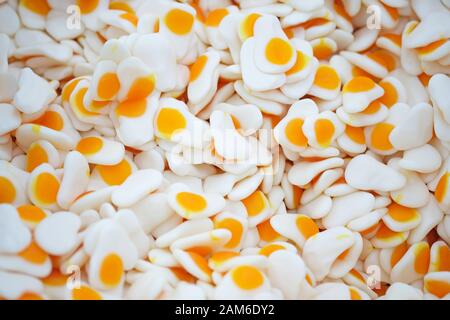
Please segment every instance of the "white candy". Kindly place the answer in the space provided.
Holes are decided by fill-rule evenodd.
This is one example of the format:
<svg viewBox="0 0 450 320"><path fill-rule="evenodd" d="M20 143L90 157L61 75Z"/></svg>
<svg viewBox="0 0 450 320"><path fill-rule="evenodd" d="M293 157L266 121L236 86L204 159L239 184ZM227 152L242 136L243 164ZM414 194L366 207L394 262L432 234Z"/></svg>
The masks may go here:
<svg viewBox="0 0 450 320"><path fill-rule="evenodd" d="M400 189L406 184L406 180L404 176L368 155L360 155L350 160L345 171L345 178L349 185L360 190L367 190L390 191Z"/></svg>
<svg viewBox="0 0 450 320"><path fill-rule="evenodd" d="M81 226L81 219L76 215L69 212L60 212L50 215L37 225L35 232L35 237L38 245L47 252L53 255L63 255L69 253L78 246L81 241L81 237L77 234Z"/></svg>
<svg viewBox="0 0 450 320"><path fill-rule="evenodd" d="M73 151L67 154L64 164L64 173L57 196L57 201L60 207L64 209L68 209L73 204L74 200L84 192L85 192L89 182L90 174L90 170L86 160L79 152Z"/></svg>
<svg viewBox="0 0 450 320"><path fill-rule="evenodd" d="M365 192L355 192L348 195L343 196L334 198L331 210L322 220L323 225L328 229L339 226L344 226L352 220L362 216L370 212L374 208L375 199L373 195L369 193Z"/></svg>
<svg viewBox="0 0 450 320"><path fill-rule="evenodd" d="M162 177L161 173L155 170L151 169L137 171L129 176L123 184L113 191L112 196L112 201L116 206L121 207L127 207L131 206L140 200L148 194L157 189L161 185L162 181Z"/></svg>
<svg viewBox="0 0 450 320"><path fill-rule="evenodd" d="M417 0L270 0L150 1L0 0L0 299L199 299L436 300L449 298L448 248L450 229L450 0L421 1ZM74 279L80 286L68 286Z"/></svg>
<svg viewBox="0 0 450 320"><path fill-rule="evenodd" d="M31 234L27 227L21 221L17 212L15 208L9 205L5 204L0 204L0 253L17 253L21 251L26 248L29 244L31 240Z"/></svg>
<svg viewBox="0 0 450 320"><path fill-rule="evenodd" d="M22 112L29 114L37 112L43 109L54 97L54 93L48 82L34 73L30 68L24 68L21 73L18 81L19 89L15 94L13 104Z"/></svg>

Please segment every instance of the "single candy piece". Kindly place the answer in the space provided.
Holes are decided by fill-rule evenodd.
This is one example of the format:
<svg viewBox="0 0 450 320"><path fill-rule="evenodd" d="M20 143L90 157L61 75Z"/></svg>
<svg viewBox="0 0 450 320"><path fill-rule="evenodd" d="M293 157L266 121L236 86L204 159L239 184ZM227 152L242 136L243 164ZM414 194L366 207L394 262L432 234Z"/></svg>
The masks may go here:
<svg viewBox="0 0 450 320"><path fill-rule="evenodd" d="M397 164L404 169L414 171L421 173L430 173L436 171L441 166L442 160L440 153L430 144L426 144L419 147L404 151L402 159Z"/></svg>
<svg viewBox="0 0 450 320"><path fill-rule="evenodd" d="M306 268L304 263L300 256L287 250L278 250L269 256L268 271L268 276L273 286L278 288L283 292L285 299L297 299L300 293L302 282L306 281L305 278L306 272Z"/></svg>
<svg viewBox="0 0 450 320"><path fill-rule="evenodd" d="M0 253L5 253L10 254L17 253L21 251L27 247L30 243L31 239L31 234L27 227L22 222L16 210L13 206L6 204L0 204Z"/></svg>
<svg viewBox="0 0 450 320"><path fill-rule="evenodd" d="M371 79L367 77L355 77L346 83L343 88L343 106L344 110L348 113L356 113L364 111L369 105L369 104L382 96L385 91Z"/></svg>
<svg viewBox="0 0 450 320"><path fill-rule="evenodd" d="M394 202L389 205L387 214L382 218L385 224L393 231L398 232L402 232L414 229L415 227L419 225L421 220L421 216L416 209L403 206Z"/></svg>
<svg viewBox="0 0 450 320"><path fill-rule="evenodd" d="M392 167L406 178L406 182L405 186L390 193L391 198L396 202L404 206L412 208L418 208L424 206L428 201L430 194L428 188L417 173L403 169L399 165L399 158L393 158L387 164Z"/></svg>
<svg viewBox="0 0 450 320"><path fill-rule="evenodd" d="M235 267L228 272L216 288L214 294L214 299L248 299L255 296L256 294L266 292L270 290L270 283L265 274L258 268L254 266L244 264Z"/></svg>
<svg viewBox="0 0 450 320"><path fill-rule="evenodd" d="M394 127L389 135L389 140L395 149L400 150L406 150L422 146L428 142L432 138L433 130L433 111L431 106L425 102L414 106L402 120Z"/></svg>
<svg viewBox="0 0 450 320"><path fill-rule="evenodd" d="M188 219L198 219L215 215L225 207L225 199L219 195L213 193L209 194L196 192L192 192L187 186L181 183L174 183L168 191L168 201L170 206L182 217Z"/></svg>
<svg viewBox="0 0 450 320"><path fill-rule="evenodd" d="M430 259L430 250L428 242L418 242L410 247L397 263L396 263L391 272L391 281L396 282L410 283L414 281L422 278L428 271Z"/></svg>
<svg viewBox="0 0 450 320"><path fill-rule="evenodd" d="M450 272L449 271L445 272L432 272L427 274L424 278L424 291L440 299L448 297L450 290Z"/></svg>
<svg viewBox="0 0 450 320"><path fill-rule="evenodd" d="M375 201L375 197L371 194L367 192L355 192L341 197L337 197L333 199L333 204L330 212L322 220L323 225L328 229L339 226L344 226L352 220L362 216L369 213L374 207Z"/></svg>
<svg viewBox="0 0 450 320"><path fill-rule="evenodd" d="M140 170L133 173L112 193L112 201L116 206L121 207L127 207L131 206L136 203L150 193L157 189L162 183L162 174L158 171L151 169L147 169L143 170Z"/></svg>
<svg viewBox="0 0 450 320"><path fill-rule="evenodd" d="M265 73L261 71L256 65L254 60L255 50L255 39L251 38L244 42L242 46L241 53L241 61L242 77L245 84L249 89L256 91L264 91L278 88L284 84L286 80L286 76L282 73L276 74Z"/></svg>
<svg viewBox="0 0 450 320"><path fill-rule="evenodd" d="M68 209L77 198L85 192L89 182L90 174L90 169L88 163L83 155L76 151L72 151L66 155L66 158L64 164L64 173L57 196L57 201L59 206L64 209Z"/></svg>
<svg viewBox="0 0 450 320"><path fill-rule="evenodd" d="M406 178L395 170L380 162L368 155L358 155L349 162L345 171L345 178L348 184L353 187L362 190L393 191L402 188L406 183Z"/></svg>
<svg viewBox="0 0 450 320"><path fill-rule="evenodd" d="M380 297L384 300L421 300L423 299L423 295L422 291L410 285L399 282L398 282L391 284L387 290L384 296Z"/></svg>
<svg viewBox="0 0 450 320"><path fill-rule="evenodd" d="M309 238L306 242L303 249L303 258L306 264L311 270L315 274L316 280L321 281L327 276L336 260L343 252L351 247L355 242L354 237L352 232L346 228L342 227L335 227L316 234L315 236Z"/></svg>
<svg viewBox="0 0 450 320"><path fill-rule="evenodd" d="M13 106L14 105L1 103L0 106L0 119L1 117L2 121L0 124L0 136L4 135L18 128L22 122L21 117L19 111Z"/></svg>
<svg viewBox="0 0 450 320"><path fill-rule="evenodd" d="M19 90L15 93L13 104L22 112L29 114L38 112L48 105L48 104L55 96L54 90L46 80L37 75L29 68L26 68L21 71L18 83L19 85Z"/></svg>
<svg viewBox="0 0 450 320"><path fill-rule="evenodd" d="M307 184L312 181L315 176L328 169L339 167L341 167L344 163L343 159L339 158L328 158L328 159L312 162L306 161L298 162L289 170L288 175L288 180L293 184L298 186L302 186Z"/></svg>
<svg viewBox="0 0 450 320"><path fill-rule="evenodd" d="M13 272L8 272L0 271L0 295L3 298L12 300L21 298L26 300L31 299L43 299L44 286L41 280L34 277L28 275L20 274Z"/></svg>
<svg viewBox="0 0 450 320"><path fill-rule="evenodd" d="M60 181L56 174L55 169L48 164L44 163L38 167L31 173L28 181L27 192L30 199L32 203L39 207L47 209L56 209L58 206L57 202L57 198L58 192L60 188Z"/></svg>
<svg viewBox="0 0 450 320"><path fill-rule="evenodd" d="M76 215L69 212L59 212L50 215L38 224L35 231L35 238L38 245L49 254L60 256L69 253L79 245L81 241L81 237L77 234L81 226L81 219Z"/></svg>
<svg viewBox="0 0 450 320"><path fill-rule="evenodd" d="M102 137L89 136L81 139L76 146L76 150L85 156L88 162L93 164L104 165L116 165L122 161L124 157L125 153L125 149L122 143L106 139Z"/></svg>
<svg viewBox="0 0 450 320"><path fill-rule="evenodd" d="M450 106L447 98L446 100L447 92L448 88L450 84L450 78L443 74L436 74L429 79L428 89L429 93L434 106L438 108L442 113L443 117L447 123L450 123Z"/></svg>
<svg viewBox="0 0 450 320"><path fill-rule="evenodd" d="M309 217L305 215L299 214L277 214L270 219L270 224L273 229L278 233L283 236L284 236L293 241L301 248L304 246L306 241L318 233L319 229L315 222Z"/></svg>

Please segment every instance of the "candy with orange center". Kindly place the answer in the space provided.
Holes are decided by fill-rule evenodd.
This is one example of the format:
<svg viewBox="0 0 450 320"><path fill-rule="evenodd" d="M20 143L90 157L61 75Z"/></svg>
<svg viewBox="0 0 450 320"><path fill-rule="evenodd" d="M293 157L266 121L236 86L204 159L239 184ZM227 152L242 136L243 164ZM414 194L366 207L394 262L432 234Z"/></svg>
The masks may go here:
<svg viewBox="0 0 450 320"><path fill-rule="evenodd" d="M56 175L55 170L48 164L43 164L38 167L34 169L30 176L27 189L28 195L33 203L34 204L42 208L54 209L58 207L56 201L58 192L60 187L60 183L59 179Z"/></svg>
<svg viewBox="0 0 450 320"><path fill-rule="evenodd" d="M87 161L92 164L103 165L116 165L123 160L125 153L125 148L121 143L101 137L92 136L88 136L81 139L78 143L75 149L86 157Z"/></svg>
<svg viewBox="0 0 450 320"><path fill-rule="evenodd" d="M179 183L172 185L168 193L168 200L171 207L182 217L189 219L197 219L211 216L221 211L225 205L225 200L220 195L211 193L212 194L193 192L184 184Z"/></svg>
<svg viewBox="0 0 450 320"><path fill-rule="evenodd" d="M354 77L344 85L343 90L343 107L346 112L351 113L355 113L360 112L364 110L374 101L379 98L384 94L384 90L368 77Z"/></svg>

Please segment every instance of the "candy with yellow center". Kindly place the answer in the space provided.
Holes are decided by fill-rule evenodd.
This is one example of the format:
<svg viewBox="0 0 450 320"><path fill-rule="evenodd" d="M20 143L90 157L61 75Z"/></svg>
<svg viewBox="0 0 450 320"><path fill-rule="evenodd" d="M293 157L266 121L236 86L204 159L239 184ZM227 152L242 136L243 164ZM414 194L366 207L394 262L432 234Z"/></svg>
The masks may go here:
<svg viewBox="0 0 450 320"><path fill-rule="evenodd" d="M33 143L29 146L27 153L26 166L26 170L31 173L35 168L44 163L50 163L53 167L57 167L60 163L60 156L58 152L54 146L49 142L44 140L40 140Z"/></svg>
<svg viewBox="0 0 450 320"><path fill-rule="evenodd" d="M341 86L341 81L339 76L335 69L331 66L323 64L321 64L316 71L313 84L308 93L321 99L327 100L331 100L336 98L339 94Z"/></svg>
<svg viewBox="0 0 450 320"><path fill-rule="evenodd" d="M154 136L154 131L153 122L154 116L157 110L158 100L159 94L153 93L152 95L136 100L125 100L116 105L114 112L114 116L118 124L118 133L121 141L124 145L137 148L153 140Z"/></svg>
<svg viewBox="0 0 450 320"><path fill-rule="evenodd" d="M99 19L99 15L104 12L108 10L108 1L102 0L76 0L76 5L78 5L80 9L82 23L83 22L87 28L93 30L97 31L103 26L103 22Z"/></svg>
<svg viewBox="0 0 450 320"><path fill-rule="evenodd" d="M220 284L216 288L214 299L229 299L233 298L242 299L249 299L259 293L270 291L270 284L267 278L260 269L251 265L243 264L235 267L228 272Z"/></svg>
<svg viewBox="0 0 450 320"><path fill-rule="evenodd" d="M87 161L92 164L105 165L116 165L123 160L125 153L125 148L121 143L101 137L93 136L88 136L81 139L78 143L75 149L86 157Z"/></svg>
<svg viewBox="0 0 450 320"><path fill-rule="evenodd" d="M390 134L396 125L390 122L381 122L371 127L366 127L365 132L366 140L369 148L381 154L391 154L395 152L395 150L389 138Z"/></svg>
<svg viewBox="0 0 450 320"><path fill-rule="evenodd" d="M391 279L396 282L410 283L416 280L420 279L428 272L430 260L430 250L428 242L418 242L410 247L406 252L395 265L392 269L391 274Z"/></svg>
<svg viewBox="0 0 450 320"><path fill-rule="evenodd" d="M352 153L358 154L364 152L366 149L365 139L364 132L363 128L359 127L354 127L346 124L344 133L339 137L337 138L337 142L339 146L347 152Z"/></svg>
<svg viewBox="0 0 450 320"><path fill-rule="evenodd" d="M240 216L235 214L225 213L225 212L216 216L214 219L215 228L219 229L223 228L229 230L231 233L231 238L225 245L225 249L235 249L241 246L246 234L247 230L247 225L248 225L247 221Z"/></svg>
<svg viewBox="0 0 450 320"><path fill-rule="evenodd" d="M7 172L0 172L0 203L3 204L15 204L21 197L20 192L20 188L12 175Z"/></svg>
<svg viewBox="0 0 450 320"><path fill-rule="evenodd" d="M91 179L99 179L104 185L109 186L116 186L122 184L136 169L135 164L131 162L131 160L126 157L115 165L97 165L93 171Z"/></svg>
<svg viewBox="0 0 450 320"><path fill-rule="evenodd" d="M314 56L319 60L328 60L334 52L338 51L337 50L337 45L335 41L330 38L325 37L323 38L314 39L311 43L311 44L313 51Z"/></svg>
<svg viewBox="0 0 450 320"><path fill-rule="evenodd" d="M32 240L31 240L27 246L22 250L16 254L0 254L0 264L3 270L7 270L20 273L42 278L47 276L51 273L52 263L49 255Z"/></svg>
<svg viewBox="0 0 450 320"><path fill-rule="evenodd" d="M443 173L440 177L434 193L436 199L441 207L445 209L449 207L450 205L450 172L447 170L443 172Z"/></svg>
<svg viewBox="0 0 450 320"><path fill-rule="evenodd" d="M221 30L221 23L224 19L226 17L231 14L239 12L238 11L237 7L233 6L229 6L231 7L219 8L210 11L206 17L205 26L206 34L210 43L212 47L219 50L223 50L228 48L227 44L224 40Z"/></svg>
<svg viewBox="0 0 450 320"><path fill-rule="evenodd" d="M294 253L297 251L295 247L288 243L279 241L280 242L273 242L266 245L259 250L259 255L263 255L268 257L273 253L280 250L287 250Z"/></svg>
<svg viewBox="0 0 450 320"><path fill-rule="evenodd" d="M234 125L237 130L242 130L241 132L246 135L251 134L261 127L263 122L263 118L262 113L258 107L252 104L239 105L235 105L226 103L220 103L215 106L216 109L225 111L231 115Z"/></svg>
<svg viewBox="0 0 450 320"><path fill-rule="evenodd" d="M178 250L183 250L200 255L202 257L207 257L213 253L218 250L222 250L228 242L229 243L232 237L232 231L228 229L224 228L218 228L211 231L204 232L198 233L194 235L183 237L179 239L172 243L170 247L171 251Z"/></svg>
<svg viewBox="0 0 450 320"><path fill-rule="evenodd" d="M430 255L430 265L429 272L446 272L450 271L450 250L447 244L443 241L437 241L431 246Z"/></svg>
<svg viewBox="0 0 450 320"><path fill-rule="evenodd" d="M450 276L449 272L432 272L425 275L424 280L424 291L438 298L443 298L447 296L450 292Z"/></svg>
<svg viewBox="0 0 450 320"><path fill-rule="evenodd" d="M400 56L401 52L402 42L402 38L401 34L391 33L387 33L382 35L376 40L376 45L380 48L384 49L398 56Z"/></svg>
<svg viewBox="0 0 450 320"><path fill-rule="evenodd" d="M193 26L194 18L191 13L178 9L172 9L167 12L164 18L164 23L172 33L179 35L184 35L190 32Z"/></svg>
<svg viewBox="0 0 450 320"><path fill-rule="evenodd" d="M307 147L308 143L308 138L304 135L303 126L306 118L318 114L318 109L313 100L308 99L304 99L293 104L286 115L274 128L274 138L285 148L294 151L300 151Z"/></svg>
<svg viewBox="0 0 450 320"><path fill-rule="evenodd" d="M211 280L212 270L209 268L207 259L195 252L191 251L186 251L178 249L174 249L173 253L178 262L192 275L200 280L208 282L212 281Z"/></svg>
<svg viewBox="0 0 450 320"><path fill-rule="evenodd" d="M245 16L241 21L239 25L239 36L242 41L246 40L246 39L254 36L255 24L257 20L261 17L261 15L257 13L250 13Z"/></svg>
<svg viewBox="0 0 450 320"><path fill-rule="evenodd" d="M311 218L305 215L291 214L275 215L270 219L270 223L274 230L278 233L293 241L301 248L303 247L308 238L312 237L319 232L318 226L316 224Z"/></svg>
<svg viewBox="0 0 450 320"><path fill-rule="evenodd" d="M367 54L363 54L349 51L341 51L340 54L345 58L352 64L370 75L377 78L383 78L387 76L389 71L388 66L391 68L393 63L395 66L395 59L390 54L382 57L376 54L371 53L371 57Z"/></svg>
<svg viewBox="0 0 450 320"><path fill-rule="evenodd" d="M262 72L274 74L288 71L295 63L297 53L282 29L279 22L275 17L267 15L261 17L256 20L254 27L255 50L254 54L255 64Z"/></svg>
<svg viewBox="0 0 450 320"><path fill-rule="evenodd" d="M42 208L51 209L58 208L57 201L57 195L60 187L60 183L59 179L56 175L55 169L48 164L44 163L33 170L30 176L28 183L27 189L28 195L32 203Z"/></svg>
<svg viewBox="0 0 450 320"><path fill-rule="evenodd" d="M21 0L18 7L18 11L25 26L29 28L38 29L44 29L47 15L52 10L47 0L35 0L37 1L29 0Z"/></svg>
<svg viewBox="0 0 450 320"><path fill-rule="evenodd" d="M185 103L179 100L172 98L162 98L159 102L159 107L154 118L155 136L172 142L176 142L182 145L202 148L204 141L200 139L204 137L202 135L208 127L206 123L193 115L188 109Z"/></svg>
<svg viewBox="0 0 450 320"><path fill-rule="evenodd" d="M442 58L446 56L450 53L450 43L447 39L443 39L437 40L425 46L416 48L417 52L418 53L421 60L426 61L433 61Z"/></svg>
<svg viewBox="0 0 450 320"><path fill-rule="evenodd" d="M247 197L241 200L245 207L247 211L248 216L253 219L260 218L266 218L271 211L270 203L265 194L261 190L257 190Z"/></svg>
<svg viewBox="0 0 450 320"><path fill-rule="evenodd" d="M392 230L382 221L381 224L377 231L375 235L371 240L372 244L377 248L391 248L396 246L404 242L407 238L409 234L408 230L407 232L396 232Z"/></svg>
<svg viewBox="0 0 450 320"><path fill-rule="evenodd" d="M37 119L33 121L32 122L32 123L44 126L57 131L61 131L63 129L64 125L64 120L58 112L50 110L48 111L47 111L41 116Z"/></svg>
<svg viewBox="0 0 450 320"><path fill-rule="evenodd" d="M213 270L225 262L238 256L239 256L239 253L232 251L219 251L212 254L208 261L208 264Z"/></svg>
<svg viewBox="0 0 450 320"><path fill-rule="evenodd" d="M305 39L310 40L329 34L333 30L337 27L335 22L327 18L328 12L319 12L315 15L310 15L310 18L306 21L299 24L298 27L299 27L305 30Z"/></svg>
<svg viewBox="0 0 450 320"><path fill-rule="evenodd" d="M173 2L164 2L161 6L161 11L159 27L159 32L167 38L173 45L177 58L180 59L184 57L188 50L192 39L196 12L195 9L190 6L184 4Z"/></svg>
<svg viewBox="0 0 450 320"><path fill-rule="evenodd" d="M80 80L73 90L71 94L69 99L70 107L74 114L76 118L82 122L87 122L91 124L101 125L105 125L110 122L109 118L97 111L93 112L88 110L86 102L90 100L91 94L89 91L90 87L89 81L85 80Z"/></svg>
<svg viewBox="0 0 450 320"><path fill-rule="evenodd" d="M194 192L185 185L180 183L176 183L171 186L168 192L168 201L170 206L182 217L188 219L197 219L209 217L220 212L224 208L225 204L224 198L217 194L211 194Z"/></svg>
<svg viewBox="0 0 450 320"><path fill-rule="evenodd" d="M21 219L28 225L34 227L38 224L44 219L45 219L48 214L47 212L40 208L36 206L30 205L22 205L18 207L17 206L17 210Z"/></svg>
<svg viewBox="0 0 450 320"><path fill-rule="evenodd" d="M139 17L135 13L129 12L124 12L121 10L119 11L108 11L102 15L102 20L107 24L113 27L117 28L126 32L133 33L137 31L139 21Z"/></svg>
<svg viewBox="0 0 450 320"><path fill-rule="evenodd" d="M383 79L383 80L379 82L379 86L383 88L384 92L383 96L380 97L379 100L381 103L389 108L395 104L399 102L406 102L406 90L404 86L397 78L393 77L388 77Z"/></svg>
<svg viewBox="0 0 450 320"><path fill-rule="evenodd" d="M130 270L135 264L138 258L137 248L129 237L128 232L120 223L111 219L106 219L104 224L90 230L84 239L84 248L91 257L88 271L89 279L89 283L99 289L111 289L119 287L122 283L124 279L125 270ZM118 215L125 218L119 211Z"/></svg>
<svg viewBox="0 0 450 320"><path fill-rule="evenodd" d="M154 91L156 84L156 77L144 62L135 57L130 57L121 61L117 68L117 75L120 85L117 93L117 97L119 101L128 100L138 100L146 98Z"/></svg>
<svg viewBox="0 0 450 320"><path fill-rule="evenodd" d="M416 209L406 207L396 203L392 203L387 207L388 209L387 215L384 216L383 219L384 222L391 230L399 232L410 230L414 229L421 221L421 217L419 213Z"/></svg>
<svg viewBox="0 0 450 320"><path fill-rule="evenodd" d="M120 88L120 83L117 74L117 64L110 60L103 60L98 63L93 76L89 91L93 99L99 101L109 101L114 99Z"/></svg>
<svg viewBox="0 0 450 320"><path fill-rule="evenodd" d="M384 90L371 79L367 77L360 76L353 78L344 85L343 90L343 107L346 112L351 113L356 113L364 111L370 104L370 103L383 96Z"/></svg>
<svg viewBox="0 0 450 320"><path fill-rule="evenodd" d="M306 75L306 77L291 83L289 78L289 69L286 76L288 76L287 83L280 88L283 94L290 98L298 100L305 96L309 92L313 85L316 77L316 73L318 69L319 65L319 60L310 54L309 64L310 66L306 68L308 72L302 75Z"/></svg>
<svg viewBox="0 0 450 320"><path fill-rule="evenodd" d="M308 140L308 144L314 147L321 148L326 148L330 146L334 141L338 137L344 132L345 126L333 112L327 111L322 112L322 113L310 116L306 118L304 123L302 127L304 133Z"/></svg>
<svg viewBox="0 0 450 320"><path fill-rule="evenodd" d="M313 49L310 43L304 40L295 38L290 41L297 51L296 62L286 73L287 78L286 79L287 83L292 83L306 78L311 72L313 68L313 63L312 65L313 57Z"/></svg>
<svg viewBox="0 0 450 320"><path fill-rule="evenodd" d="M256 53L256 43L255 38L252 37L244 42L242 46L240 56L242 73L242 77L245 84L250 89L256 91L265 91L275 89L283 85L286 81L286 77L283 73L273 74L261 71L257 66L254 57Z"/></svg>
<svg viewBox="0 0 450 320"><path fill-rule="evenodd" d="M71 291L71 299L74 300L103 300L102 296L99 292L92 288L86 285L82 285L78 288L73 288Z"/></svg>
<svg viewBox="0 0 450 320"><path fill-rule="evenodd" d="M179 132L184 130L187 126L187 121L183 114L180 110L173 108L161 108L157 114L155 120L155 127L159 136L164 137L171 139L173 135L177 134Z"/></svg>
<svg viewBox="0 0 450 320"><path fill-rule="evenodd" d="M211 100L217 89L218 73L218 69L220 61L220 57L218 53L214 51L210 51L205 53L197 58L196 62L190 66L190 78L187 92L188 96L189 102L201 109Z"/></svg>

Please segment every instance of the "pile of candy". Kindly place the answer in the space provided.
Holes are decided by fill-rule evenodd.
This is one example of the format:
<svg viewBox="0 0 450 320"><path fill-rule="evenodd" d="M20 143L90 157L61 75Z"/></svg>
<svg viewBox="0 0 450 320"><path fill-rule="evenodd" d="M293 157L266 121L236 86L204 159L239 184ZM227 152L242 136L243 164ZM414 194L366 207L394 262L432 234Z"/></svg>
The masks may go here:
<svg viewBox="0 0 450 320"><path fill-rule="evenodd" d="M187 1L147 0L2 0L0 6L0 297L4 299L440 299L450 299L450 48L450 0L212 0Z"/></svg>

